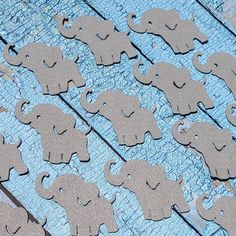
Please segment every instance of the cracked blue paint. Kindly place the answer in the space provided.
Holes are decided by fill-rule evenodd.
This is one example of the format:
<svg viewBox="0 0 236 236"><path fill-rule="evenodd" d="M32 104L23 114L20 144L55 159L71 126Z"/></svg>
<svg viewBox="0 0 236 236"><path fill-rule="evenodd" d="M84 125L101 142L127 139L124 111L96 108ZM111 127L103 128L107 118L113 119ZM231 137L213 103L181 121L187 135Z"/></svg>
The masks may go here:
<svg viewBox="0 0 236 236"><path fill-rule="evenodd" d="M110 67L96 66L94 57L86 45L78 41L65 39L57 31L54 17L58 12L66 13L71 19L85 14L96 15L94 11L81 1L55 1L17 1L4 2L0 8L5 13L0 15L0 33L7 41L16 43L16 49L30 42L44 42L50 45L58 45L62 50L65 57L74 58L79 54L78 68L86 81L86 86L94 89L94 98L104 90L115 88L123 90L127 94L139 96L143 108L150 108L155 104L159 105L155 116L163 135L163 139L154 141L148 134L144 144L130 148L119 146L117 142L117 138L111 123L100 116L86 113L80 105L79 97L83 89L73 88L63 95L64 99L76 109L101 135L107 143L102 140L94 133L88 134L88 147L91 157L91 161L85 164L79 162L78 158L74 157L69 165L53 165L42 160L42 149L40 137L35 130L18 122L14 115L14 105L20 99L25 98L31 101L31 107L41 103L55 104L65 112L73 114L76 118L78 128L86 130L86 126L57 96L43 96L39 85L33 73L23 68L12 67L17 82L0 80L0 92L1 104L8 109L8 113L0 113L0 130L6 137L7 141L14 142L19 136L23 142L21 148L23 159L30 170L29 175L19 177L13 170L10 180L4 184L31 213L42 222L45 216L49 219L46 228L52 235L69 235L69 227L64 209L54 202L45 200L39 197L35 191L34 180L38 173L46 170L52 175L49 182L57 176L67 173L73 173L81 175L85 180L97 183L102 193L109 199L114 193L118 197L114 205L115 215L120 229L118 233L111 235L130 235L134 233L138 235L197 235L174 211L171 218L158 222L144 220L141 208L134 194L125 189L111 186L104 178L102 171L105 161L116 158L118 169L123 163L107 144L112 145L115 150L127 160L138 158L144 159L153 164L161 163L165 168L168 178L176 179L182 176L185 184L183 189L185 196L191 207L191 211L183 216L204 235L223 235L223 231L216 224L202 220L197 214L195 208L195 199L204 192L210 192L213 200L214 196L230 194L222 185L215 190L211 189L211 181L209 173L200 156L194 152L176 143L171 135L171 128L174 122L181 118L180 116L172 116L172 112L164 94L157 89L142 85L134 79L131 69L136 60L130 60L123 54L121 63ZM204 50L205 54L220 50L235 54L235 38L194 1L134 1L115 0L109 1L94 0L89 2L103 15L114 23L119 30L127 31L126 17L129 12L135 10L139 17L143 11L154 6L170 9L174 8L180 11L182 17L186 19L194 15L199 26L209 37L209 43L203 46L195 41L196 50ZM131 32L129 37L152 61L168 61L180 67L183 65L189 68L194 79L203 81L203 76L192 67L191 58L194 52L184 55L174 55L172 51L160 38L148 35L142 35ZM224 127L235 133L235 128L230 125L224 115L224 110L227 104L233 100L232 95L226 87L224 82L211 75L206 75L206 89L215 103L215 108L207 111ZM214 122L200 110L195 114L186 117L190 122L201 121ZM144 60L146 70L151 64L139 54L139 59ZM108 235L105 227L101 227L101 235ZM2 56L0 56L0 62L4 62Z"/></svg>

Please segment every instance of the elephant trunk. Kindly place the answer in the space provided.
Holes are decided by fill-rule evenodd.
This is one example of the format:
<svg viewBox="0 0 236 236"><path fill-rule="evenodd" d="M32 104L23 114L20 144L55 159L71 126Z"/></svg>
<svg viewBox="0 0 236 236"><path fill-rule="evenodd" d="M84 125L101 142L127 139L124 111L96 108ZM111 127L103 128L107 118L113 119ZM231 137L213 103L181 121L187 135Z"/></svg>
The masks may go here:
<svg viewBox="0 0 236 236"><path fill-rule="evenodd" d="M42 173L38 175L35 181L35 187L38 194L42 197L49 200L50 198L51 200L54 196L54 192L53 187L50 187L46 189L43 186L43 180L45 177L49 177L50 176L48 172L42 172Z"/></svg>
<svg viewBox="0 0 236 236"><path fill-rule="evenodd" d="M207 210L207 209L204 208L203 203L204 198L208 197L205 195L203 195L199 197L196 202L196 208L199 215L206 220L213 221L217 213L212 209Z"/></svg>
<svg viewBox="0 0 236 236"><path fill-rule="evenodd" d="M30 124L32 119L31 120L31 115L29 114L24 114L22 110L23 105L25 104L29 104L29 101L27 100L23 100L19 101L16 105L15 112L17 119L21 122L25 124Z"/></svg>
<svg viewBox="0 0 236 236"><path fill-rule="evenodd" d="M185 145L189 145L191 143L191 139L190 134L186 132L187 133L180 133L178 129L180 125L184 125L184 122L183 121L179 121L177 122L173 125L172 132L173 136L176 140L179 143Z"/></svg>
<svg viewBox="0 0 236 236"><path fill-rule="evenodd" d="M97 102L99 101L97 101L93 103L89 103L87 100L87 95L92 92L92 90L88 88L86 89L85 89L81 95L81 99L80 100L81 104L85 110L91 113L96 114L99 110L100 104Z"/></svg>
<svg viewBox="0 0 236 236"><path fill-rule="evenodd" d="M9 50L15 46L11 44L7 44L4 48L3 53L3 55L5 59L9 64L17 66L21 64L22 63L22 59L23 59L21 54L19 52L18 55L14 56L10 55L10 54Z"/></svg>
<svg viewBox="0 0 236 236"><path fill-rule="evenodd" d="M116 163L116 161L115 160L111 160L107 162L104 168L104 174L108 182L115 186L121 186L123 184L124 180L123 176L122 175L122 174L117 175L113 175L110 171L110 169L111 165Z"/></svg>
<svg viewBox="0 0 236 236"><path fill-rule="evenodd" d="M139 68L140 65L142 65L144 64L140 61L138 61L138 62L134 64L133 69L133 73L135 77L139 82L143 84L148 85L152 82L152 76L150 76L150 73L146 74L144 74L140 73Z"/></svg>
<svg viewBox="0 0 236 236"><path fill-rule="evenodd" d="M138 24L138 25L134 23L133 18L137 17L136 16L136 14L134 13L130 13L127 18L127 22L129 27L134 31L140 33L145 33L147 29L145 26L146 25L140 24Z"/></svg>
<svg viewBox="0 0 236 236"><path fill-rule="evenodd" d="M71 26L70 28L66 28L65 26L65 22L68 22L68 17L64 16L61 16L57 15L56 17L58 30L64 37L72 39L73 38L76 36L76 31L75 27Z"/></svg>
<svg viewBox="0 0 236 236"><path fill-rule="evenodd" d="M228 120L232 125L236 126L236 117L232 115L233 109L234 109L236 108L236 104L231 104L227 106L226 112L226 116Z"/></svg>
<svg viewBox="0 0 236 236"><path fill-rule="evenodd" d="M212 71L212 67L211 69L210 65L206 64L201 64L198 59L199 56L202 56L202 53L200 52L196 52L198 53L195 53L192 59L193 64L195 68L201 72L205 73L209 73Z"/></svg>

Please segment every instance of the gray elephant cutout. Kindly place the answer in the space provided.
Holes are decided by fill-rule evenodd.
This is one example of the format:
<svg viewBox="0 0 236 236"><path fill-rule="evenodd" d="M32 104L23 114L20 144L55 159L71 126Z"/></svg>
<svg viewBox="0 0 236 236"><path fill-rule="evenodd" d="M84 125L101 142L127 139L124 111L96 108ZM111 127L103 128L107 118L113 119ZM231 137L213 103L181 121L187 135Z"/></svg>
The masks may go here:
<svg viewBox="0 0 236 236"><path fill-rule="evenodd" d="M194 18L187 20L181 20L181 19L177 11L173 10L168 10L155 8L147 11L142 15L140 24L135 24L133 20L137 15L134 13L130 13L127 18L127 22L129 27L134 31L138 33L149 33L154 35L161 36L166 43L171 47L175 54L180 54L178 53L184 54L194 49L194 45L193 40L196 39L202 43L208 42L208 39L206 35L202 33L194 22Z"/></svg>
<svg viewBox="0 0 236 236"><path fill-rule="evenodd" d="M167 98L171 105L173 113L174 114L188 115L188 114L197 112L197 105L201 102L205 107L207 109L213 108L214 105L212 100L210 99L204 86L201 82L192 80L190 73L186 68L178 68L172 64L163 62L152 65L148 73L143 75L139 70L139 66L144 64L140 61L135 63L133 67L133 74L136 79L141 83L145 85L150 85L159 89L164 92Z"/></svg>
<svg viewBox="0 0 236 236"><path fill-rule="evenodd" d="M236 104L229 104L226 109L226 116L228 120L232 125L236 126L236 118L233 114L233 110L236 109Z"/></svg>
<svg viewBox="0 0 236 236"><path fill-rule="evenodd" d="M225 196L222 197L217 199L215 203L210 209L206 209L203 205L203 200L208 197L206 196L208 195L202 195L197 199L196 204L197 211L202 218L209 221L213 221L221 226L226 230L229 235L230 236L232 236L236 235L236 226L235 222L236 210L236 201L235 197Z"/></svg>
<svg viewBox="0 0 236 236"><path fill-rule="evenodd" d="M75 119L72 115L66 114L56 106L48 104L40 104L35 106L32 111L26 114L21 110L25 104L29 104L29 101L25 100L20 100L16 105L16 117L21 123L29 125L37 131L40 135L43 148L43 159L50 162L54 164L69 163L71 159L72 155L77 153L81 162L86 162L90 160L89 155L87 149L87 142L86 135L90 132L91 128L88 129L88 131L84 133L79 130L75 128Z"/></svg>
<svg viewBox="0 0 236 236"><path fill-rule="evenodd" d="M3 51L3 55L5 59L9 64L17 66L21 66L26 68L35 73L36 77L40 84L43 92L43 94L48 94L53 95L68 91L67 90L71 81L77 87L81 87L85 85L84 81L79 72L78 71L76 62L78 58L74 61L72 60L64 59L60 47L50 47L45 44L41 43L30 43L25 46L19 51L18 55L14 56L10 55L9 50L15 46L11 44L6 45Z"/></svg>
<svg viewBox="0 0 236 236"><path fill-rule="evenodd" d="M10 170L14 168L19 174L20 175L22 175L28 173L28 169L24 163L23 163L20 152L18 149L21 143L21 141L20 141L16 144L7 144L4 142L4 138L1 133L0 136L0 183L8 180L9 179L10 171Z"/></svg>
<svg viewBox="0 0 236 236"><path fill-rule="evenodd" d="M83 108L87 111L94 114L98 113L102 116L111 121L116 133L118 137L118 141L120 145L132 146L144 143L145 134L149 132L153 139L161 139L161 133L158 127L153 113L155 112L156 108L150 111L140 108L140 102L138 97L133 96L129 96L119 90L111 90L105 91L101 94L98 97L94 103L90 103L87 99L87 95L93 91L87 88L82 92L80 101Z"/></svg>
<svg viewBox="0 0 236 236"><path fill-rule="evenodd" d="M210 172L211 177L218 180L225 181L231 178L236 178L236 161L235 157L236 149L236 145L232 139L232 134L227 130L218 128L218 127L212 124L204 122L197 122L193 123L190 127L182 131L178 129L185 124L183 121L177 121L173 126L173 135L176 141L182 145L189 146L197 151L202 155L207 166Z"/></svg>
<svg viewBox="0 0 236 236"><path fill-rule="evenodd" d="M211 54L207 60L206 64L201 64L198 59L198 57L202 56L202 52L197 52L193 57L192 61L195 68L199 71L203 73L209 74L210 73L225 81L226 84L233 94L234 98L236 98L236 57L228 53L222 52L218 52Z"/></svg>
<svg viewBox="0 0 236 236"><path fill-rule="evenodd" d="M131 43L126 33L117 31L111 21L107 20L102 20L97 17L88 15L86 16L80 16L79 18L75 19L73 25L69 28L65 26L65 22L68 22L68 18L65 16L57 16L57 24L59 32L65 37L67 38L79 40L87 44L94 55L96 60L97 65L111 65L115 63L119 63L120 61L121 54L125 52L129 58L133 58L137 56L137 52Z"/></svg>
<svg viewBox="0 0 236 236"><path fill-rule="evenodd" d="M24 208L20 207L13 207L5 203L1 202L0 205L0 235L3 236L9 236L13 235L20 236L46 236L46 234L43 228L43 225L35 222L30 222L28 214Z"/></svg>
<svg viewBox="0 0 236 236"><path fill-rule="evenodd" d="M116 163L114 160L109 160L106 164L104 168L104 174L106 178L109 183L115 186L122 186L127 189L136 194L136 196L143 210L145 219L150 220L158 221L167 218L171 217L172 211L172 206L177 206L179 211L183 213L188 212L190 209L188 204L184 198L182 191L181 192L182 179L175 181L169 180L165 178L165 172L163 168L159 165L153 166L147 162L143 160L132 160L125 163L121 169L119 175L113 175L110 170L111 166Z"/></svg>
<svg viewBox="0 0 236 236"><path fill-rule="evenodd" d="M59 204L66 210L67 216L71 229L71 235L87 236L92 235L98 235L101 224L105 224L107 228L110 233L118 231L118 227L114 218L114 212L111 204L115 201L115 197L110 201L104 198L100 197L99 190L95 183L90 183L86 182L80 177L76 175L69 174L63 175L54 180L53 184L49 188L44 188L42 182L45 177L49 177L48 173L44 172L39 175L36 179L36 190L39 195L44 198L49 200L50 199Z"/></svg>

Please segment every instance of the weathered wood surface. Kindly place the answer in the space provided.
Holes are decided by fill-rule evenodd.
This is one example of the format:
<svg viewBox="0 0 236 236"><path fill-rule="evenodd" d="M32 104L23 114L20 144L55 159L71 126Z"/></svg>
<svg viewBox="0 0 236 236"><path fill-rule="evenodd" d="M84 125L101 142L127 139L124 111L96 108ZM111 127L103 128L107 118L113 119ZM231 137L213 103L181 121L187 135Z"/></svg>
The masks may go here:
<svg viewBox="0 0 236 236"><path fill-rule="evenodd" d="M21 148L23 159L30 170L28 175L19 177L13 170L10 180L3 185L18 199L35 218L42 222L46 215L49 220L45 228L53 235L69 235L69 227L64 209L51 201L44 200L37 195L34 186L34 181L37 174L43 171L48 171L52 178L65 173L75 173L80 175L88 181L96 182L104 195L109 198L116 192L117 199L114 205L116 217L120 230L116 235L167 235L223 235L223 232L218 225L204 221L198 216L195 210L195 200L201 193L211 191L211 196L229 194L223 186L218 187L216 191L212 191L210 176L199 155L181 146L174 141L171 132L172 124L181 117L172 115L170 106L162 92L147 86L143 86L135 80L131 72L131 67L136 61L123 56L120 64L108 67L96 66L94 58L87 46L80 42L66 39L58 33L54 16L61 12L72 18L87 14L98 15L112 21L118 30L127 31L126 16L131 11L136 11L139 16L145 10L156 6L169 9L177 9L183 18L189 18L193 13L199 26L209 37L209 43L203 46L199 43L195 42L196 47L195 51L183 56L175 56L171 50L160 38L148 35L141 35L130 32L130 38L139 50L139 59L143 60L147 66L156 61L165 61L173 63L179 67L183 65L189 68L194 79L201 80L206 79L206 87L215 104L215 109L205 111L202 107L197 113L186 117L190 121L207 121L229 129L236 134L235 128L229 124L224 114L227 104L233 101L233 97L223 82L215 77L208 75L204 76L195 70L192 65L191 60L193 53L198 50L204 50L205 55L217 51L225 51L235 54L235 37L195 1L125 1L103 1L95 0L86 2L80 1L39 1L35 4L28 1L14 1L2 3L0 19L0 35L8 42L16 43L16 49L30 42L44 42L50 45L57 45L62 49L65 57L73 58L79 55L78 67L82 75L86 80L86 86L94 88L95 96L108 88L121 88L125 93L139 96L142 102L142 106L149 108L158 103L157 120L163 134L163 139L154 141L148 135L144 144L130 148L120 147L117 143L117 139L110 122L97 115L93 116L86 113L80 105L79 98L83 89L72 88L65 94L58 96L43 96L39 85L35 78L34 74L23 68L11 67L14 72L15 81L0 80L0 90L1 106L7 108L7 112L0 113L0 130L6 137L7 141L14 142L19 136L23 142ZM105 179L102 172L105 161L116 158L119 166L125 160L141 158L155 164L160 163L164 166L169 178L174 179L183 176L185 184L183 191L191 207L191 213L180 215L175 209L170 219L157 222L144 220L141 208L136 199L135 195L124 189L111 186ZM42 160L42 148L39 135L33 129L18 122L14 115L14 107L17 101L23 98L29 99L32 106L41 103L55 104L66 112L73 114L76 118L78 128L85 129L89 123L94 130L88 135L88 145L91 161L87 163L80 163L77 157L73 158L69 165L53 165ZM103 226L101 235L107 235L107 230ZM6 64L0 54L0 63ZM4 43L0 47L2 51Z"/></svg>

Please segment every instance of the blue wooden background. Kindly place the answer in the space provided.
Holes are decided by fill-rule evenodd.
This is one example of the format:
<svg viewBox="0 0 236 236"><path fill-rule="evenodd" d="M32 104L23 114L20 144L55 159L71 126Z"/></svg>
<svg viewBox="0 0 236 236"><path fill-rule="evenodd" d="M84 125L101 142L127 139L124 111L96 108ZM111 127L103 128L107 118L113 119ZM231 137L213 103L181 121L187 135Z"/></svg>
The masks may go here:
<svg viewBox="0 0 236 236"><path fill-rule="evenodd" d="M16 50L31 42L42 42L60 47L65 57L72 59L79 55L78 68L86 81L86 87L93 87L95 97L107 88L118 88L129 94L139 97L144 108L151 108L154 104L158 104L158 110L155 115L163 136L162 140L153 140L148 134L144 144L130 148L118 146L117 138L110 122L98 115L92 115L85 112L81 106L79 98L83 88L72 88L66 93L56 96L43 96L40 86L32 72L20 67L11 67L15 81L0 79L0 106L6 107L7 111L0 113L0 131L6 138L6 142L13 143L20 137L23 143L20 148L23 159L30 171L28 175L20 176L13 170L9 181L3 184L12 194L39 222L43 222L44 218L48 219L45 228L51 235L60 236L70 235L70 230L64 209L52 201L45 200L39 197L35 190L34 183L36 176L43 171L48 171L51 175L49 183L57 176L67 173L73 173L82 176L85 180L96 183L105 197L110 198L114 193L118 197L114 204L115 217L119 226L119 232L110 235L129 236L133 234L146 236L151 235L182 235L186 236L201 235L226 235L225 231L217 224L203 220L198 215L195 209L195 199L204 192L209 193L211 197L207 205L211 206L216 198L231 194L223 184L215 189L212 185L209 173L201 158L197 153L178 144L172 137L171 130L173 123L182 117L173 115L170 106L163 92L151 87L141 85L132 75L132 65L139 59L143 60L147 70L153 62L166 61L179 67L185 66L189 69L194 80L205 81L205 85L210 97L214 100L215 108L206 111L200 104L197 113L186 117L190 122L199 121L207 121L220 127L230 129L236 139L236 128L229 124L225 116L225 107L235 100L223 81L214 76L201 74L193 67L191 59L194 53L199 50L204 52L203 62L212 52L223 51L236 55L236 49L235 32L232 20L218 12L220 3L216 1L174 0L77 0L48 0L29 1L12 0L3 2L0 6L0 34L4 40L0 41L0 51L4 48L4 41L13 42L16 46ZM94 57L86 45L78 41L65 39L57 30L55 18L56 13L63 13L73 18L83 15L92 15L111 20L119 31L128 31L126 19L129 12L136 12L139 19L143 12L153 7L178 10L183 19L187 19L194 15L196 23L209 38L209 42L203 45L196 41L195 50L185 55L175 55L167 44L159 37L131 32L129 36L131 40L139 49L139 58L130 60L124 54L120 64L107 67L96 65ZM183 175L184 183L183 191L186 199L191 207L191 211L186 214L181 214L174 208L171 218L157 222L144 220L142 210L134 194L123 188L112 187L105 179L103 173L103 167L108 159L117 159L117 170L123 164L123 160L144 159L151 163L160 164L166 169L167 177L174 180ZM58 106L65 112L73 114L78 128L86 130L88 125L92 125L92 131L88 136L88 145L91 161L87 163L80 163L76 155L68 165L53 165L43 160L40 136L35 130L17 121L14 112L15 104L21 99L28 99L31 103L29 109L37 104L48 103ZM101 235L108 235L106 228L101 226ZM9 66L4 60L0 53L0 63ZM236 181L232 180L231 184L236 186ZM8 197L0 195L2 200Z"/></svg>

